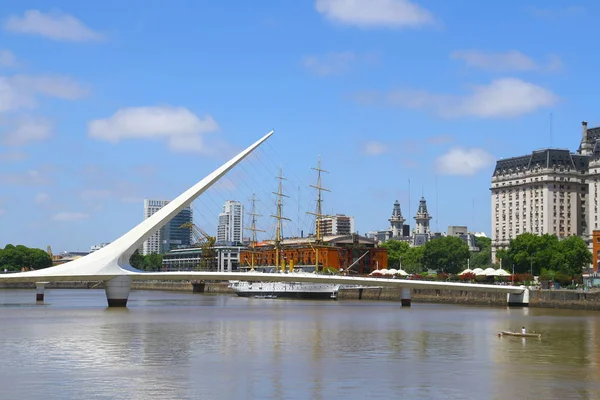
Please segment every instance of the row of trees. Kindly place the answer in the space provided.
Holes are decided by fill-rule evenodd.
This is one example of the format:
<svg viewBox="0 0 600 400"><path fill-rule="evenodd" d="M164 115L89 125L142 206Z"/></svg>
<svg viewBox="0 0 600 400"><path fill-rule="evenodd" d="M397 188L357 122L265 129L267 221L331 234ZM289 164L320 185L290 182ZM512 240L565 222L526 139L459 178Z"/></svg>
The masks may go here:
<svg viewBox="0 0 600 400"><path fill-rule="evenodd" d="M547 234L539 236L529 233L524 233L513 239L507 249L498 250L496 259L502 259L501 264L508 272L512 272L514 265L514 272L521 274L527 273L552 279L555 274L571 277L581 274L586 267L592 262L592 256L584 240L577 236L573 236L560 240L556 236ZM458 274L469 265L472 269L477 268L500 267L491 263L491 239L483 237L476 237L477 252L470 252L466 243L458 237L446 236L431 240L423 246L411 247L405 242L390 240L380 246L388 250L388 262L389 268L401 268L407 272L414 274L433 269L439 273Z"/></svg>
<svg viewBox="0 0 600 400"><path fill-rule="evenodd" d="M140 254L137 249L130 258L130 265L135 268L142 270L149 271L161 271L162 267L162 254L153 253L145 256Z"/></svg>
<svg viewBox="0 0 600 400"><path fill-rule="evenodd" d="M20 271L23 269L42 269L52 266L52 259L50 255L43 250L35 248L28 248L27 246L7 244L4 249L0 249L0 268L2 272L6 270L10 272Z"/></svg>
<svg viewBox="0 0 600 400"><path fill-rule="evenodd" d="M466 243L458 237L448 236L434 239L428 242L424 246L410 247L408 243L394 240L389 240L380 246L388 250L388 264L389 268L400 268L411 274L415 274L429 270L453 274L459 273L467 263L470 256L470 252Z"/></svg>
<svg viewBox="0 0 600 400"><path fill-rule="evenodd" d="M498 250L497 257L501 262L503 267L511 272L513 265L515 273L531 273L535 275L540 275L558 273L570 276L581 274L586 267L592 262L592 256L584 240L577 236L571 236L560 240L554 235L545 234L541 236L529 233L523 233L511 241L508 249Z"/></svg>

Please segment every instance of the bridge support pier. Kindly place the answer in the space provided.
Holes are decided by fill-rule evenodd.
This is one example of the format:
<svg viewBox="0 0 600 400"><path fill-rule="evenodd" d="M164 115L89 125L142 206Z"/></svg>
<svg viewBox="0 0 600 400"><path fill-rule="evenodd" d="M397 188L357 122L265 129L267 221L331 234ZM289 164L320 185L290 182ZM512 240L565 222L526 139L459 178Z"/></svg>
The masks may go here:
<svg viewBox="0 0 600 400"><path fill-rule="evenodd" d="M110 280L105 282L105 289L108 305L108 307L126 307L131 287L132 281L132 276L122 275L114 278Z"/></svg>
<svg viewBox="0 0 600 400"><path fill-rule="evenodd" d="M412 290L411 288L401 288L401 306L404 307L411 307Z"/></svg>
<svg viewBox="0 0 600 400"><path fill-rule="evenodd" d="M49 282L36 282L36 302L43 302L44 300L44 292L45 284Z"/></svg>
<svg viewBox="0 0 600 400"><path fill-rule="evenodd" d="M518 294L508 293L507 296L507 302L509 307L528 307L529 305L529 294L530 296L529 289L524 288L522 293Z"/></svg>

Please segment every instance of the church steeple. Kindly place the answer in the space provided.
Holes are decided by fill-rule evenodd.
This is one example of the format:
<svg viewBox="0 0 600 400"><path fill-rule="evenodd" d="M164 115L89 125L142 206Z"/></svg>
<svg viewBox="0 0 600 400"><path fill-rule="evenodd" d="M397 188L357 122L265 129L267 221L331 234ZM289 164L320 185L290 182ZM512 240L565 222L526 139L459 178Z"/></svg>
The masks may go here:
<svg viewBox="0 0 600 400"><path fill-rule="evenodd" d="M416 222L416 227L415 234L429 234L430 232L429 222L432 218L428 212L427 207L426 200L422 197L421 197L418 210L416 215L414 218Z"/></svg>
<svg viewBox="0 0 600 400"><path fill-rule="evenodd" d="M391 225L392 237L398 237L402 236L403 232L403 227L405 220L401 213L400 204L397 199L394 204L392 215L389 219Z"/></svg>

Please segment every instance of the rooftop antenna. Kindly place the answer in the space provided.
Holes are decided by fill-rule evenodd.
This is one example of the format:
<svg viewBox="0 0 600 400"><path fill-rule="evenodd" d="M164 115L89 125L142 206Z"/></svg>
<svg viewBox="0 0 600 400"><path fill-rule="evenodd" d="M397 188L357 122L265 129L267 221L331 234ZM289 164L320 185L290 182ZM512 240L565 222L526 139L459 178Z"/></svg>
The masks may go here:
<svg viewBox="0 0 600 400"><path fill-rule="evenodd" d="M439 232L439 214L438 187L438 177L436 174L435 179L435 185L436 205L436 232Z"/></svg>
<svg viewBox="0 0 600 400"><path fill-rule="evenodd" d="M550 141L550 147L552 147L553 143L553 114L551 111L550 116L550 125L549 129Z"/></svg>
<svg viewBox="0 0 600 400"><path fill-rule="evenodd" d="M408 182L408 216L409 214L408 221L409 221L412 216L411 211L411 182L409 177ZM409 223L409 228L410 226L410 221ZM410 229L409 230L410 232Z"/></svg>

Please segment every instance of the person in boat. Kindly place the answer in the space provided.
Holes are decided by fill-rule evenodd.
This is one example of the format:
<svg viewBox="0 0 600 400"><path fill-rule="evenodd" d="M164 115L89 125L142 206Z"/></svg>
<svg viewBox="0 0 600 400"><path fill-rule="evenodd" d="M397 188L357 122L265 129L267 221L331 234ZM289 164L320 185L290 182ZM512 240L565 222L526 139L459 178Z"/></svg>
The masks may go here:
<svg viewBox="0 0 600 400"><path fill-rule="evenodd" d="M524 327L522 327L521 332L521 334L526 334L526 328Z"/></svg>

